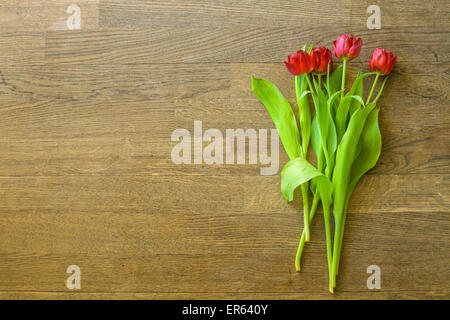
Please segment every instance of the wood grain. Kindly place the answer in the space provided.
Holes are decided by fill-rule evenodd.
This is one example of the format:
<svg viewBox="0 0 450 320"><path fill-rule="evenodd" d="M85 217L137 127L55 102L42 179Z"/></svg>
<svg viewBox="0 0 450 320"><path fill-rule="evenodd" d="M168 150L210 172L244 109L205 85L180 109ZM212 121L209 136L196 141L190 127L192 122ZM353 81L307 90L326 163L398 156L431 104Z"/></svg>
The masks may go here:
<svg viewBox="0 0 450 320"><path fill-rule="evenodd" d="M98 5L100 0L79 0L75 1L67 0L54 0L50 2L43 0L35 0L31 2L26 0L2 0L2 7L0 13L0 27L2 31L29 31L38 30L42 31L49 30L69 30L67 26L67 21L70 16L66 11L69 6L75 5L80 8L82 15L82 29L94 29L99 27L98 22L99 18L98 16L99 10Z"/></svg>
<svg viewBox="0 0 450 320"><path fill-rule="evenodd" d="M369 31L366 26L368 1L337 0L331 5L323 1L188 1L92 0L24 1L2 0L0 12L0 299L401 299L449 299L450 226L449 99L450 6L448 0L418 1L380 1L382 29ZM279 175L260 176L261 164L175 165L169 156L174 145L169 136L177 128L187 128L192 134L194 120L202 120L203 129L269 129L274 127L266 111L250 91L251 75L272 80L294 105L295 97L292 78L285 70L281 61L305 42L328 46L343 31L363 37L364 45L360 57L350 64L351 73L368 70L368 58L375 47L384 46L399 56L396 67L381 100L380 124L383 138L382 155L376 167L363 178L351 200L337 290L332 297L327 291L327 272L323 223L320 213L312 226L312 242L305 247L301 273L294 272L293 261L302 226L300 195L289 205L281 198ZM73 263L82 268L82 289L73 291L65 288L66 268ZM67 6L78 4L83 22L81 30L66 30ZM381 266L382 290L368 290L366 267L372 264ZM280 167L288 160L280 144Z"/></svg>

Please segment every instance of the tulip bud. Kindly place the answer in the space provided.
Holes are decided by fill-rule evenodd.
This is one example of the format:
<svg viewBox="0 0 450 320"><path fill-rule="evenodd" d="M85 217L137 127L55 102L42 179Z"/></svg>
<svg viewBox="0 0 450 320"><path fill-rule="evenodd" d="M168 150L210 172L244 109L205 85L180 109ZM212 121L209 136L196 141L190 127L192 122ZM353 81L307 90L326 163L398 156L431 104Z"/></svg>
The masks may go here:
<svg viewBox="0 0 450 320"><path fill-rule="evenodd" d="M327 73L328 69L328 65L330 65L330 72L333 64L331 51L327 48L323 47L318 47L320 48L315 48L311 50L311 55L313 58L314 65L313 68L313 72L317 74L322 74Z"/></svg>
<svg viewBox="0 0 450 320"><path fill-rule="evenodd" d="M343 34L338 37L338 39L333 42L333 51L335 56L340 59L347 59L351 60L355 58L359 55L362 45L362 39L360 38L356 39L353 34L347 35L348 34Z"/></svg>
<svg viewBox="0 0 450 320"><path fill-rule="evenodd" d="M313 63L312 56L310 55L305 51L297 51L297 52L288 56L288 61L284 63L288 70L292 75L299 75L311 72L313 68Z"/></svg>
<svg viewBox="0 0 450 320"><path fill-rule="evenodd" d="M383 48L376 48L374 51L370 60L370 68L372 72L376 72L380 74L381 75L387 75L391 73L394 67L397 57L393 55L391 51L387 51Z"/></svg>

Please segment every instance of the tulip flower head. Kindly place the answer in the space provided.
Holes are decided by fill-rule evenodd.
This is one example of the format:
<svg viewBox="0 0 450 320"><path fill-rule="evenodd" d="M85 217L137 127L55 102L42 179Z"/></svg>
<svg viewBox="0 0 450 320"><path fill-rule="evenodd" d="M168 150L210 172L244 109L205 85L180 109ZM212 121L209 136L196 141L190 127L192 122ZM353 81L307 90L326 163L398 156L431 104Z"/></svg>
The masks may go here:
<svg viewBox="0 0 450 320"><path fill-rule="evenodd" d="M333 64L331 51L327 48L323 47L318 47L320 48L313 48L311 52L311 56L313 57L314 66L313 67L313 72L317 74L323 74L327 73L328 69L328 65L330 65L330 72Z"/></svg>
<svg viewBox="0 0 450 320"><path fill-rule="evenodd" d="M381 75L387 75L391 73L394 67L397 57L393 55L391 51L387 51L383 48L376 48L373 53L369 63L371 71L379 73Z"/></svg>
<svg viewBox="0 0 450 320"><path fill-rule="evenodd" d="M343 34L338 37L338 39L333 42L333 51L336 58L342 59L346 59L351 60L355 58L359 55L362 45L362 39L360 38L356 39L353 34L347 35L348 34Z"/></svg>
<svg viewBox="0 0 450 320"><path fill-rule="evenodd" d="M311 72L312 71L314 66L313 61L313 57L305 51L301 50L302 51L297 51L297 52L288 56L288 61L285 61L284 63L286 67L291 74L296 76L299 75Z"/></svg>

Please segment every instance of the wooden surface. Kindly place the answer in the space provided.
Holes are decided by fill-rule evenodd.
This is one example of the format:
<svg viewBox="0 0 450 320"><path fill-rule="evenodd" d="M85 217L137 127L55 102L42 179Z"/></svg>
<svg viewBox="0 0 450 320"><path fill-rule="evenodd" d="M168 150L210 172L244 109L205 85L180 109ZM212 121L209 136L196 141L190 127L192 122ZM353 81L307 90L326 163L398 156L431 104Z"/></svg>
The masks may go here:
<svg viewBox="0 0 450 320"><path fill-rule="evenodd" d="M381 9L381 30L369 30L366 26L368 1L308 1L234 0L221 1L65 0L50 1L0 0L0 298L48 299L99 298L192 299L196 298L265 299L450 298L449 142L449 103L450 1L376 1ZM323 222L319 214L312 227L312 242L305 247L302 272L296 274L293 263L302 223L299 195L293 204L287 204L281 196L279 175L260 176L260 165L175 165L169 156L175 143L170 140L171 132L179 127L193 131L193 120L203 120L203 129L274 128L268 114L249 89L251 75L271 80L294 103L293 79L283 67L282 60L306 42L327 46L342 32L351 32L364 39L362 55L350 64L351 71L368 70L368 60L374 48L382 45L398 55L396 68L381 100L380 124L383 138L382 154L377 166L362 180L351 200L336 295L328 294ZM81 8L82 30L66 30L67 6L75 3ZM81 290L68 290L65 285L67 266L81 266ZM366 268L373 263L381 268L381 290L368 290ZM288 160L284 151L280 149L280 167Z"/></svg>

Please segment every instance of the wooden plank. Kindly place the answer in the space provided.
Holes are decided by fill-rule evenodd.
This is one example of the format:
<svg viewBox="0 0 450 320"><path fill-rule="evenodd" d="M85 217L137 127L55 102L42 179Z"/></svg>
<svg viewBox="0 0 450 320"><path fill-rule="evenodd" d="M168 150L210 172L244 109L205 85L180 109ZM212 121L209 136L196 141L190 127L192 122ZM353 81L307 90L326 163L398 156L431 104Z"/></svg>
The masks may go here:
<svg viewBox="0 0 450 320"><path fill-rule="evenodd" d="M156 27L149 29L85 31L67 33L62 31L55 31L46 33L46 57L55 63L65 64L82 63L98 64L105 63L111 64L176 63L217 63L221 62L258 63L280 63L289 54L298 50L305 43L315 41L315 45L330 46L340 32L346 31L335 26L319 26L312 20L308 23L304 21L302 25L283 28L266 27L262 28L223 27L197 27L187 26L178 28L168 27ZM449 44L448 39L449 30L445 28L437 30L430 27L422 27L412 33L409 27L383 28L375 33L363 26L358 29L351 30L357 35L364 38L367 45L364 45L359 59L368 61L373 50L382 44L401 57L408 57L406 61L414 64L427 63L438 60L448 61ZM398 65L403 65L402 60L398 60ZM303 32L298 32L301 27Z"/></svg>
<svg viewBox="0 0 450 320"><path fill-rule="evenodd" d="M216 127L226 136L226 129L269 129L274 127L265 109L256 98L242 99L223 99L209 100L208 96L213 97L216 91L218 96L227 94L219 86L199 97L161 101L146 100L132 102L120 101L72 100L66 99L27 103L11 102L2 108L2 114L0 146L3 151L0 155L0 175L37 175L88 174L94 173L101 174L201 174L205 175L236 174L259 174L260 165L231 166L227 165L201 166L195 165L175 165L171 159L172 148L178 143L171 141L171 134L175 129L184 128L194 135L194 120L202 120L203 131ZM380 161L372 173L397 174L420 173L448 173L449 134L447 128L444 106L438 103L434 106L414 102L415 98L403 99L394 97L381 99L380 121L383 138L383 147ZM279 162L281 168L288 160L280 143ZM424 119L421 126L416 125L418 114ZM385 101L397 100L399 104L384 105ZM203 85L197 85L198 92L202 92ZM409 100L412 106L404 107Z"/></svg>
<svg viewBox="0 0 450 320"><path fill-rule="evenodd" d="M11 66L40 65L44 62L45 48L45 38L43 33L29 31L31 32L23 32L19 33L15 32L0 32L0 60L2 64L2 69ZM2 83L2 92L5 85L2 73L0 73L0 79Z"/></svg>
<svg viewBox="0 0 450 320"><path fill-rule="evenodd" d="M156 175L201 175L234 176L245 175L260 176L260 169L269 165L262 164L259 154L255 165L248 164L248 149L246 153L246 165L236 165L236 158L232 164L194 165L193 163L176 165L171 158L172 148L178 143L170 141L170 130L175 128L168 128L165 136L155 137L152 131L134 133L130 131L123 135L119 132L106 135L80 138L76 137L11 139L0 139L0 172L0 176L37 176L96 175L123 175L138 174L143 176ZM431 132L419 138L408 134L404 134L395 138L385 131L381 158L378 165L367 174L412 174L416 173L427 174L449 174L448 159L448 143L448 137L445 132L436 131L436 135ZM279 172L288 160L286 155L280 144L279 159ZM181 126L193 132L193 122ZM310 159L314 161L314 156L310 154Z"/></svg>
<svg viewBox="0 0 450 320"><path fill-rule="evenodd" d="M180 174L197 171L201 174L230 174L234 173L259 174L259 166L218 166L199 168L175 166L170 159L171 150L175 143L170 143L170 135L176 128L186 128L192 132L193 122L200 119L204 122L204 130L213 127L224 131L229 128L273 128L272 123L263 107L251 92L248 78L244 74L268 78L275 82L286 95L293 105L295 100L290 75L278 64L224 64L154 65L150 64L125 66L107 65L66 66L61 68L57 63L43 66L4 69L0 99L3 103L3 117L7 121L1 124L4 154L0 156L6 162L0 169L1 174L23 175L74 173L110 171L112 164L117 175L138 170L144 174L155 171L161 174ZM444 62L436 63L424 68L423 74L415 75L415 67L405 66L394 74L381 102L382 110L380 117L384 143L381 161L373 172L388 173L447 173L449 136L445 116L447 95L443 81L430 90L424 85L437 76L445 76ZM400 76L408 79L408 86L395 78ZM421 115L424 126L417 126L417 115ZM280 151L282 165L287 161L284 151ZM127 150L132 153L126 158L121 157ZM428 91L426 95L418 96L416 92ZM39 153L45 157L44 161L39 160ZM404 95L390 95L400 91ZM135 82L128 81L131 74ZM23 156L23 163L17 162ZM48 164L53 162L57 167Z"/></svg>
<svg viewBox="0 0 450 320"><path fill-rule="evenodd" d="M274 82L294 105L295 94L292 84L292 77L285 69L281 60L276 63L262 63L164 64L120 65L103 63L85 64L70 63L62 66L56 63L46 63L38 66L6 67L2 68L2 81L0 101L7 104L23 100L27 101L52 100L65 101L80 100L109 102L114 101L158 101L166 99L169 103L175 99L177 103L188 103L192 101L208 101L229 99L232 104L235 99L255 99L251 89L250 76L267 78ZM447 61L434 61L429 63L399 65L389 82L384 95L390 100L390 105L394 106L402 101L406 108L395 108L399 109L424 108L423 103L433 109L438 108L441 112L448 97L444 81L435 83L432 87L425 85L437 77L447 79L446 67ZM369 71L368 64L363 60L350 63L349 70L354 75L358 70ZM367 78L365 82L366 96L374 78ZM401 95L390 96L390 92L400 92ZM395 81L400 77L408 81ZM134 82L130 84L129 77L133 77ZM430 113L424 116L435 116ZM417 73L417 68L422 70Z"/></svg>
<svg viewBox="0 0 450 320"><path fill-rule="evenodd" d="M315 22L317 26L328 25L334 25L339 28L347 28L353 30L358 27L365 28L367 19L370 15L365 10L374 3L368 0L355 2L342 0L338 0L331 3L322 3L310 0L293 2L289 1L257 0L238 1L240 0L210 1L157 0L149 1L132 0L125 2L118 0L103 0L101 7L101 26L111 28L146 28L156 26L185 27L186 25L205 26L226 26L230 25L245 26L268 26L283 27L295 25L301 26L305 21ZM382 0L376 3L381 8L382 28L432 26L439 28L448 23L449 4L446 0L436 0L427 5L418 0L408 1L408 6L401 2Z"/></svg>
<svg viewBox="0 0 450 320"><path fill-rule="evenodd" d="M0 211L4 214L17 214L25 212L44 213L118 213L134 212L147 213L197 212L210 213L214 211L224 213L231 211L254 213L266 212L270 213L285 212L297 215L299 210L295 205L288 205L280 193L280 182L278 176L247 176L243 177L229 176L142 176L138 175L116 176L99 176L94 173L90 175L17 177L0 177L0 190L8 195L2 200ZM449 184L447 175L414 175L414 179L407 175L377 175L365 176L352 199L351 210L356 213L373 212L447 212L449 203L448 194Z"/></svg>
<svg viewBox="0 0 450 320"><path fill-rule="evenodd" d="M98 28L99 14L99 0L52 0L51 2L44 0L35 0L31 1L25 0L7 0L3 0L0 12L0 28L2 32L7 31L12 32L31 31L64 30L71 30L68 25L67 20L76 12L68 7L75 6L79 9L80 19L80 29L89 29Z"/></svg>
<svg viewBox="0 0 450 320"><path fill-rule="evenodd" d="M171 103L181 103L193 100L217 100L229 97L231 80L229 64L211 64L179 65L175 64L157 65L150 64L138 65L93 64L70 64L63 66L59 64L49 62L42 65L34 66L17 66L2 68L3 84L0 88L0 100L3 104L10 105L27 102L40 101L54 101L61 104L73 101L83 101L87 103L100 103L104 104L121 101L162 101L166 100Z"/></svg>
<svg viewBox="0 0 450 320"><path fill-rule="evenodd" d="M254 226L249 228L249 223L241 223L241 219L228 220L229 227L216 232L212 221L210 230L204 230L205 222L189 219L190 223L198 224L199 228L191 228L191 235L178 234L179 229L175 227L169 232L161 232L152 215L110 214L66 215L64 219L58 214L33 215L10 215L2 227L5 231L1 237L16 245L21 244L20 254L13 250L2 253L2 263L0 267L0 290L32 292L38 291L56 293L64 291L65 268L72 263L82 267L83 287L79 293L112 292L151 294L201 293L210 292L217 295L225 293L232 295L246 293L249 298L263 293L281 296L285 294L327 298L327 274L324 248L323 225L319 219L312 230L315 235L313 242L306 247L302 273L296 273L292 264L298 230L294 225L282 224L267 226L266 221L253 218ZM448 297L449 293L441 284L448 283L446 262L449 257L448 244L445 237L449 224L446 213L431 213L374 212L370 213L350 215L342 259L342 272L339 278L338 298L351 292L367 298L375 295L366 289L367 265L376 264L381 267L383 279L383 293L379 296L407 295L414 291L416 298L431 295ZM279 235L274 238L275 244L267 239L267 233L272 234L277 227ZM255 242L250 246L241 246L250 240ZM36 269L41 270L43 277L36 276ZM426 227L431 222L435 223L433 228ZM245 231L239 236L234 230ZM410 262L414 260L414 269L410 268ZM217 223L218 228L223 228L223 223ZM205 250L206 242L211 246Z"/></svg>
<svg viewBox="0 0 450 320"><path fill-rule="evenodd" d="M142 299L147 300L151 299L162 300L191 300L194 295L201 300L215 299L224 300L246 300L251 298L257 300L262 300L266 299L271 300L279 299L284 300L298 300L309 299L313 296L319 299L335 299L339 300L348 299L354 299L356 294L361 292L350 291L336 292L334 296L322 293L312 295L310 292L288 293L278 293L274 292L270 293L248 292L183 292L177 293L167 292L149 293L137 292L133 293L129 292L91 292L93 293L58 291L60 292L24 291L4 291L0 293L1 300L29 300L44 299L57 300L62 299L66 300L75 299L101 299L99 300L110 299L114 300L123 299L137 300ZM373 291L369 293L364 289L364 296L368 299L387 299L391 300L400 299L418 299L418 297L425 299L448 299L448 295L446 292L434 291L417 291L419 290L390 292L382 291Z"/></svg>
<svg viewBox="0 0 450 320"><path fill-rule="evenodd" d="M74 114L75 105L91 109L96 108L100 110L114 107L114 112L121 112L121 116L125 116L132 111L138 109L144 112L152 112L157 110L162 113L166 112L168 117L173 113L182 115L182 119L219 118L213 113L234 112L264 112L264 109L251 92L249 79L251 75L268 78L277 84L293 105L295 100L292 85L292 77L278 64L264 64L200 65L179 66L175 65L165 66L158 65L126 66L97 65L57 67L57 65L40 67L26 67L19 72L6 67L2 73L1 100L5 117L14 117L18 111L23 117L23 111L39 113L52 108L57 116L64 116L70 108ZM427 66L429 71L414 76L415 67L399 68L399 74L393 75L383 95L386 100L381 100L382 111L380 116L386 115L390 123L389 130L395 130L396 134L407 131L411 134L426 131L436 131L445 128L448 120L440 115L445 113L448 96L444 82L437 82L435 86L427 89L427 83L437 76L446 77L444 63ZM420 114L425 121L422 126L418 126L416 117ZM135 80L132 85L128 80L131 74ZM400 77L408 80L407 84L401 81L396 81ZM231 121L236 121L238 117L230 115ZM366 92L369 88L370 82L366 80ZM253 121L259 117L255 116L248 120ZM14 107L20 103L20 110ZM41 118L37 113L35 121ZM398 95L391 94L399 91ZM138 102L133 106L132 101ZM46 102L43 109L42 102ZM177 73L177 77L172 76Z"/></svg>

